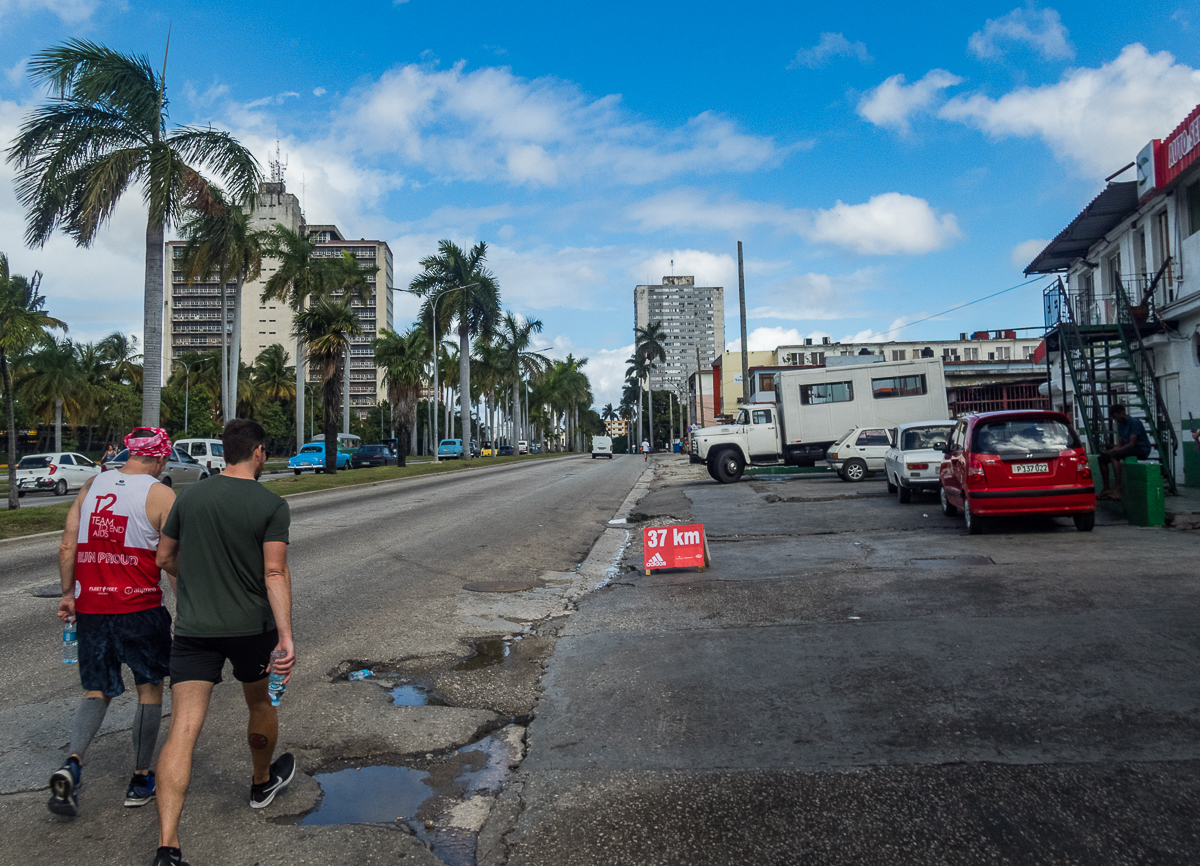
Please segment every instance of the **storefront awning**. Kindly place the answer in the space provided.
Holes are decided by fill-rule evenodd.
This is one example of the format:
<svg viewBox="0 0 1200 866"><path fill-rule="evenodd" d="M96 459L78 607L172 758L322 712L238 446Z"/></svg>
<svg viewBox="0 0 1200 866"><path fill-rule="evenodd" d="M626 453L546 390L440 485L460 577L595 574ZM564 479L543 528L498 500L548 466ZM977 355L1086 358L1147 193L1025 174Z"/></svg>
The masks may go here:
<svg viewBox="0 0 1200 866"><path fill-rule="evenodd" d="M1136 208L1138 203L1136 180L1109 184L1033 261L1024 271L1025 275L1059 272L1066 270L1076 259L1086 256L1088 249L1101 239Z"/></svg>

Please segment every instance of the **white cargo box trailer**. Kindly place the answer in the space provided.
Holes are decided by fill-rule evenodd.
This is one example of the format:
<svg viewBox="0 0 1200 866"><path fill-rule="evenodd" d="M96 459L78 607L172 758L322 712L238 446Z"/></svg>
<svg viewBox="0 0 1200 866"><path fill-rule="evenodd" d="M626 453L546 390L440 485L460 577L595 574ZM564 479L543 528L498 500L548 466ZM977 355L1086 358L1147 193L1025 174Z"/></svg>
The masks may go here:
<svg viewBox="0 0 1200 866"><path fill-rule="evenodd" d="M949 417L944 371L940 358L778 371L775 375L775 395L779 425L779 437L783 461L792 464L808 464L824 459L826 450L841 437L856 426L891 428L902 423Z"/></svg>

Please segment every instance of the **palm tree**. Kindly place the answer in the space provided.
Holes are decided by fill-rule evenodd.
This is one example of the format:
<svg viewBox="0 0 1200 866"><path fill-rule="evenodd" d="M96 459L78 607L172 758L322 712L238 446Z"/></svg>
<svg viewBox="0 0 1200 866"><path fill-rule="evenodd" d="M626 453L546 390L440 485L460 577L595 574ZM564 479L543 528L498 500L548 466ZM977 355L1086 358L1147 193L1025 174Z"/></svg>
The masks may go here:
<svg viewBox="0 0 1200 866"><path fill-rule="evenodd" d="M90 246L129 186L140 185L147 210L144 295L145 378L143 388L142 424L159 427L160 409L164 276L164 237L167 227L180 224L187 207L203 206L210 196L209 183L198 169L206 166L229 183L236 201L248 201L256 192L262 175L253 156L231 134L203 127L180 127L167 131L166 54L162 74L156 76L146 56L123 54L89 41L74 39L33 54L28 66L32 80L51 89L51 102L29 114L7 157L17 167L16 195L29 214L26 241L32 246L42 246L59 226L81 246Z"/></svg>
<svg viewBox="0 0 1200 866"><path fill-rule="evenodd" d="M137 338L117 332L113 332L98 343L97 347L103 360L109 365L108 373L111 380L128 384L140 389L143 378L143 366L139 362L143 357L137 350Z"/></svg>
<svg viewBox="0 0 1200 866"><path fill-rule="evenodd" d="M289 355L281 344L275 343L261 351L256 358L253 369L253 379L259 387L265 400L270 401L285 401L293 399L296 393L294 377L294 368L288 365Z"/></svg>
<svg viewBox="0 0 1200 866"><path fill-rule="evenodd" d="M7 446L8 480L8 509L13 510L19 508L19 496L16 482L17 440L15 421L15 402L12 359L22 354L32 345L43 338L49 329L68 327L61 321L51 317L43 310L45 299L39 292L41 274L37 272L30 278L10 273L7 256L0 252L0 378L3 382L8 438Z"/></svg>
<svg viewBox="0 0 1200 866"><path fill-rule="evenodd" d="M644 392L643 381L648 380L650 369L650 365L643 354L636 352L627 362L629 365L626 372L626 379L628 383L636 385L637 394L636 409L636 420L637 424L636 437L640 442L642 435L644 417L642 396Z"/></svg>
<svg viewBox="0 0 1200 866"><path fill-rule="evenodd" d="M435 299L446 293L445 303L453 309L458 323L459 347L460 417L464 440L470 439L470 350L472 337L492 338L500 317L499 284L484 264L488 247L481 240L467 254L451 241L442 239L439 243L439 254L420 260L423 271L410 282L409 290L427 298L421 317L432 319L432 312L428 311ZM470 459L470 448L465 448L463 457Z"/></svg>
<svg viewBox="0 0 1200 866"><path fill-rule="evenodd" d="M652 448L654 443L653 418L652 377L654 364L658 361L666 362L665 343L666 335L661 322L653 322L642 328L635 328L635 355L640 355L645 361L645 373L647 381L647 418L649 426L649 439Z"/></svg>
<svg viewBox="0 0 1200 866"><path fill-rule="evenodd" d="M429 338L423 329L415 327L402 335L385 328L373 342L376 365L385 369L389 402L394 412L393 421L399 428L398 464L404 467L415 427L417 404L422 393L428 372L427 365Z"/></svg>
<svg viewBox="0 0 1200 866"><path fill-rule="evenodd" d="M360 320L346 299L336 300L326 297L320 297L295 315L294 335L307 347L308 360L316 365L323 392L326 460L324 472L335 475L337 469L337 413L341 388L340 365L350 344L350 337L361 335L363 330Z"/></svg>
<svg viewBox="0 0 1200 866"><path fill-rule="evenodd" d="M610 401L602 409L600 413L601 420L605 422L606 426L606 434L609 428L607 425L618 418L618 414Z"/></svg>
<svg viewBox="0 0 1200 866"><path fill-rule="evenodd" d="M540 320L523 320L510 312L505 314L499 328L497 345L502 368L511 379L514 411L514 438L528 438L524 421L520 419L520 389L522 378L530 379L539 375L545 370L549 360L546 356L530 350L533 334L542 332L543 325Z"/></svg>
<svg viewBox="0 0 1200 866"><path fill-rule="evenodd" d="M62 424L65 411L68 420L76 420L80 406L79 385L82 378L74 344L66 339L59 341L46 336L38 348L24 358L24 368L17 378L17 385L35 413L45 422L54 424L54 450L62 451Z"/></svg>
<svg viewBox="0 0 1200 866"><path fill-rule="evenodd" d="M94 343L76 343L75 347L79 372L79 381L78 385L80 408L80 421L87 427L87 452L92 449L93 436L95 429L109 396L108 387L110 383L108 376L110 366L98 345Z"/></svg>
<svg viewBox="0 0 1200 866"><path fill-rule="evenodd" d="M181 231L188 242L182 253L181 269L188 285L214 277L219 281L221 296L221 394L222 418L226 423L237 416L238 379L240 372L241 291L245 281L257 279L261 273L263 250L269 244L270 233L250 228L249 208L232 205L219 188L212 186L206 209L193 211ZM226 289L229 281L233 282L233 307L234 311L231 347L227 319Z"/></svg>

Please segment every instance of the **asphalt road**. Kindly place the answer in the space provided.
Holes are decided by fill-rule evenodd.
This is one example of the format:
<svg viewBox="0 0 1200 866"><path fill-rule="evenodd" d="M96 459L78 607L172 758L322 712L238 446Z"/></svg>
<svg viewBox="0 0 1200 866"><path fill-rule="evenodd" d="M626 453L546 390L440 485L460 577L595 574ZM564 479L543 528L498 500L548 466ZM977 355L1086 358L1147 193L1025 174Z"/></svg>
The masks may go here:
<svg viewBox="0 0 1200 866"><path fill-rule="evenodd" d="M240 691L230 675L216 690L207 728L199 743L191 793L182 828L185 855L194 866L348 862L440 863L418 837L421 822L299 827L292 822L319 803L320 790L311 775L348 766L469 758L457 749L501 728L519 748L524 723L534 708L543 663L553 649L553 637L540 621L555 622L574 608L570 600L597 580L596 570L581 566L595 542L610 563L625 532L605 529L605 522L619 510L645 467L636 457L602 461L571 457L293 498L291 558L299 664L281 710L281 745L298 755L300 773L288 791L263 813L248 809L249 764ZM105 727L86 757L80 817L70 822L47 813L45 779L64 757L71 717L80 695L75 669L62 666L55 600L36 594L57 581L53 539L0 545L0 837L5 840L0 862L39 864L78 860L96 866L150 863L157 843L154 807L133 810L120 807L131 766L128 726L133 709L132 690L112 703ZM385 686L418 681L436 688L450 706L394 706ZM510 637L496 665L452 670L475 653L473 639ZM513 595L467 592L463 585L483 581L534 587ZM473 818L459 813L442 841L481 825L487 809ZM376 672L367 682L346 682L346 672L365 666Z"/></svg>
<svg viewBox="0 0 1200 866"><path fill-rule="evenodd" d="M648 523L704 522L714 559L710 569L640 574L641 543L627 550L626 569L609 587L587 596L563 627L543 681L544 693L528 733L528 754L480 837L485 864L1002 863L1195 863L1200 857L1200 602L1195 535L1102 520L1093 533L1078 533L1066 519L999 523L983 536L966 536L961 519L945 518L931 495L900 506L878 478L854 486L830 477L718 486L700 468L677 462L660 466L660 477L636 509Z"/></svg>

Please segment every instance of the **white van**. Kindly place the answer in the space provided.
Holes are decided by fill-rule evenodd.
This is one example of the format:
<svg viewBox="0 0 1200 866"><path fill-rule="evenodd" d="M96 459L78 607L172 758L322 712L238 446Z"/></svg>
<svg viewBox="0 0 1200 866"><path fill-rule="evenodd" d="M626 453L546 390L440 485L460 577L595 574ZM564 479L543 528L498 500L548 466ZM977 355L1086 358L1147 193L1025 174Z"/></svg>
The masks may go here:
<svg viewBox="0 0 1200 866"><path fill-rule="evenodd" d="M591 450L593 459L599 456L605 456L612 460L613 454L612 438L607 436L594 436L592 439L592 445Z"/></svg>
<svg viewBox="0 0 1200 866"><path fill-rule="evenodd" d="M193 458L202 465L206 467L211 474L221 473L226 467L223 449L223 442L219 439L183 439L174 443L176 448Z"/></svg>

